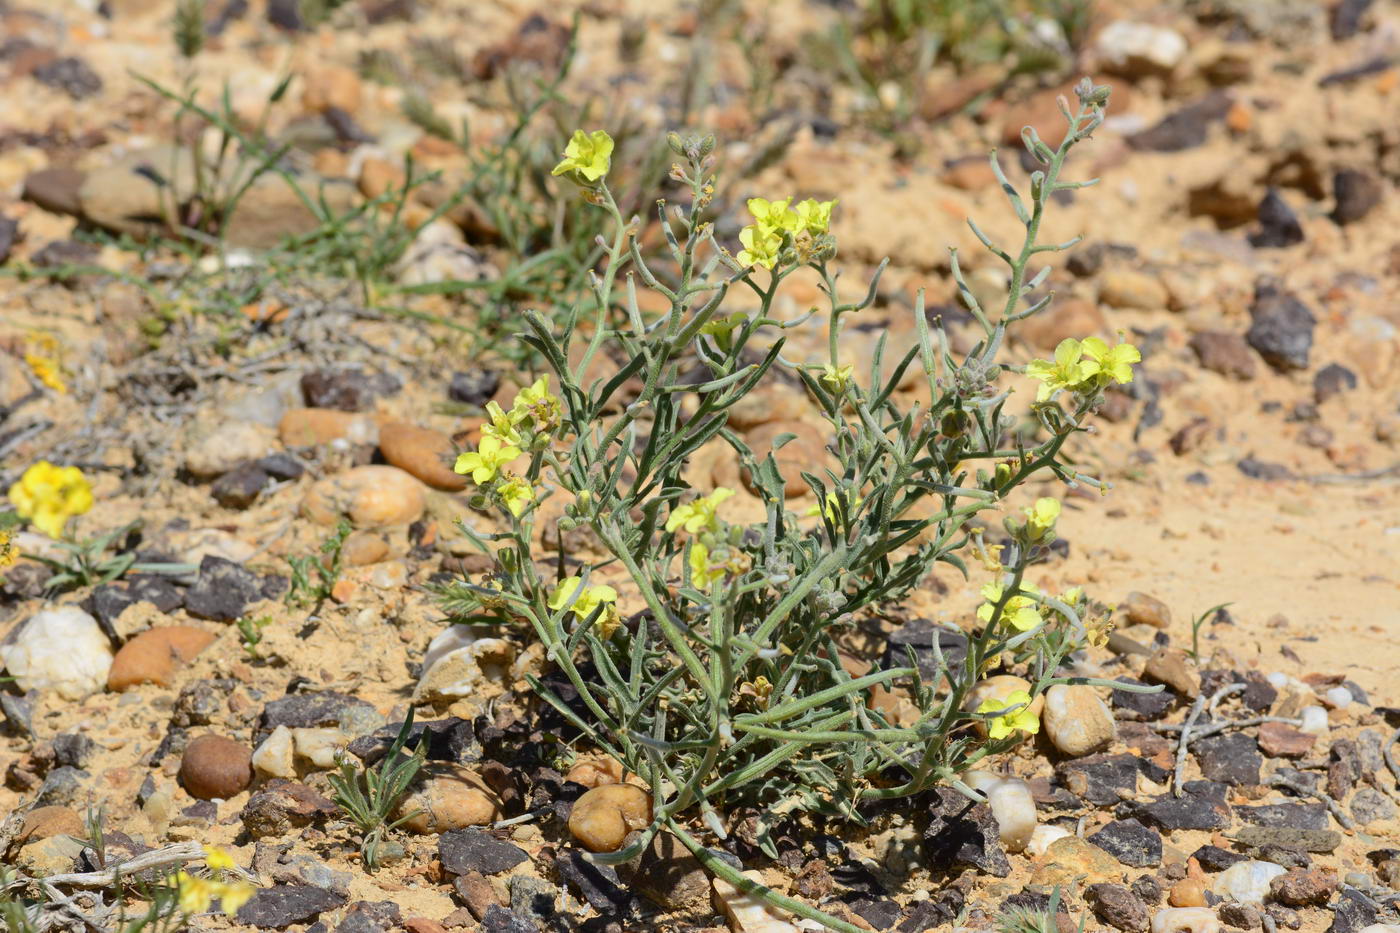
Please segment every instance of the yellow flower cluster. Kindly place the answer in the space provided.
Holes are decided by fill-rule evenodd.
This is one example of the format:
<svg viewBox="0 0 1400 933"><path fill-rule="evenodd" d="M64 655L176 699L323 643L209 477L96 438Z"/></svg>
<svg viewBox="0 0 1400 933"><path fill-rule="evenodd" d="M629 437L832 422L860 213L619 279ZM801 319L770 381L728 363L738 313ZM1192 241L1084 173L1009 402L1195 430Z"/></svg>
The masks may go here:
<svg viewBox="0 0 1400 933"><path fill-rule="evenodd" d="M1057 391L1065 389L1078 392L1097 391L1112 382L1125 384L1133 380L1132 365L1141 361L1140 351L1132 344L1123 341L1112 348L1096 336L1081 341L1068 337L1056 347L1053 360L1033 360L1027 365L1026 375L1042 381L1037 392L1037 403L1047 402Z"/></svg>
<svg viewBox="0 0 1400 933"><path fill-rule="evenodd" d="M1000 617L1019 631L1027 632L1042 624L1043 620L1036 597L1040 595L1040 591L1032 584L1022 582L1016 594L1007 599ZM1002 598L1004 591L1003 584L996 582L989 582L982 587L980 592L985 601L977 610L977 617L986 624L992 621L996 605Z"/></svg>
<svg viewBox="0 0 1400 933"><path fill-rule="evenodd" d="M484 486L495 481L494 491L512 514L518 518L535 498L535 490L528 481L505 468L523 455L521 427L530 427L536 432L548 431L558 424L562 416L562 402L548 390L548 377L542 377L518 393L509 411L505 411L494 401L487 403L487 422L482 428L481 439L476 450L461 453L453 466L456 473L470 476L475 485Z"/></svg>
<svg viewBox="0 0 1400 933"><path fill-rule="evenodd" d="M233 859L224 849L205 846L205 861L210 870L216 874L217 878L204 878L193 876L182 870L175 877L178 894L178 906L182 913L189 915L201 914L209 910L213 902L217 900L223 913L231 918L252 896L255 889L251 884L239 880L229 881L223 879L223 875L235 867Z"/></svg>
<svg viewBox="0 0 1400 933"><path fill-rule="evenodd" d="M1027 691L1012 691L1006 697L992 697L982 702L977 709L979 715L1007 710L1001 715L992 717L987 722L988 736L994 740L1005 738L1018 731L1030 734L1038 734L1040 727L1039 719L1031 709L1032 699Z"/></svg>
<svg viewBox="0 0 1400 933"><path fill-rule="evenodd" d="M67 388L61 376L61 367L58 360L59 352L58 342L53 336L46 334L33 334L29 340L29 345L24 354L24 360L39 381L47 387L60 393L66 393Z"/></svg>
<svg viewBox="0 0 1400 933"><path fill-rule="evenodd" d="M564 157L552 171L552 176L567 175L578 184L590 186L596 183L609 172L615 142L605 130L598 130L588 133L579 128L574 133L564 150Z"/></svg>
<svg viewBox="0 0 1400 933"><path fill-rule="evenodd" d="M58 467L47 461L41 461L28 468L18 481L11 485L7 496L21 517L29 520L44 533L54 539L60 538L69 518L85 513L94 505L91 487L79 467Z"/></svg>
<svg viewBox="0 0 1400 933"><path fill-rule="evenodd" d="M739 240L743 248L736 257L743 266L758 266L770 270L775 267L786 235L796 240L799 236L816 237L828 231L835 200L822 202L809 198L792 207L790 198L772 201L764 198L750 198L746 205L755 222L741 229Z"/></svg>
<svg viewBox="0 0 1400 933"><path fill-rule="evenodd" d="M679 530L692 535L699 535L719 531L718 506L734 494L734 490L724 487L717 487L712 493L676 507L669 516L665 528L667 532L673 533ZM690 543L687 557L692 584L703 590L707 590L727 573L736 568L731 566L732 562L712 563L709 545L697 538Z"/></svg>
<svg viewBox="0 0 1400 933"><path fill-rule="evenodd" d="M564 609L573 600L571 612L580 621L588 619L601 605L603 610L596 623L601 637L606 640L620 628L620 618L616 605L618 594L613 587L603 584L583 587L581 576L569 576L555 586L551 592L547 607L556 612Z"/></svg>

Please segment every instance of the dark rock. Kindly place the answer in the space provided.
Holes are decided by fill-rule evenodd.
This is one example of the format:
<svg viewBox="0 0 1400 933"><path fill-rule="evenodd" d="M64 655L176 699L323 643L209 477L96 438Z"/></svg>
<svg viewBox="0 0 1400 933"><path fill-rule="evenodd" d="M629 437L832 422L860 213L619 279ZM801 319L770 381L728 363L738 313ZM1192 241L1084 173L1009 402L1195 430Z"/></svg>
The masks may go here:
<svg viewBox="0 0 1400 933"><path fill-rule="evenodd" d="M403 385L393 377L383 373L369 374L357 368L344 369L320 369L307 372L301 378L301 388L306 402L309 406L355 412L369 410L377 397L395 394Z"/></svg>
<svg viewBox="0 0 1400 933"><path fill-rule="evenodd" d="M57 269L67 266L91 265L96 259L99 251L93 244L72 240L57 240L47 244L32 255L29 260L34 267L44 269Z"/></svg>
<svg viewBox="0 0 1400 933"><path fill-rule="evenodd" d="M211 486L211 495L222 507L238 510L246 509L253 504L270 481L270 476L254 463L249 462L239 466L215 480Z"/></svg>
<svg viewBox="0 0 1400 933"><path fill-rule="evenodd" d="M923 849L930 871L943 872L972 866L997 877L1006 877L1010 872L1010 866L1000 840L998 825L987 804L975 804L948 787L929 792L929 823L923 834Z"/></svg>
<svg viewBox="0 0 1400 933"><path fill-rule="evenodd" d="M530 876L517 874L509 877L510 908L513 912L546 930L559 929L565 925L558 915L557 904L559 892L555 886L544 880Z"/></svg>
<svg viewBox="0 0 1400 933"><path fill-rule="evenodd" d="M1314 378L1314 392L1317 403L1322 404L1333 397L1347 391L1354 390L1359 383L1356 374L1348 368L1338 363L1332 363L1318 371Z"/></svg>
<svg viewBox="0 0 1400 933"><path fill-rule="evenodd" d="M1154 721L1161 718L1175 702L1175 694L1165 690L1152 693L1134 692L1114 689L1110 694L1110 703L1114 708L1133 712L1144 721ZM1125 676L1117 678L1118 682L1139 686L1148 686L1143 681L1130 677Z"/></svg>
<svg viewBox="0 0 1400 933"><path fill-rule="evenodd" d="M1195 334L1189 339L1189 345L1203 368L1238 380L1249 380L1254 378L1256 371L1255 355L1242 335L1224 331L1203 331Z"/></svg>
<svg viewBox="0 0 1400 933"><path fill-rule="evenodd" d="M1260 230L1247 237L1252 246L1263 248L1280 248L1295 245L1303 241L1304 233L1296 215L1276 189L1270 188L1259 205L1257 218L1261 226Z"/></svg>
<svg viewBox="0 0 1400 933"><path fill-rule="evenodd" d="M848 903L850 909L877 930L890 930L900 919L903 909L893 900L885 896L884 898L861 898Z"/></svg>
<svg viewBox="0 0 1400 933"><path fill-rule="evenodd" d="M1235 807L1236 815L1245 822L1255 825L1270 827L1292 827L1314 830L1325 830L1329 827L1327 807L1321 803L1298 803Z"/></svg>
<svg viewBox="0 0 1400 933"><path fill-rule="evenodd" d="M324 120L334 133L338 142L352 149L356 144L374 142L374 137L363 129L357 122L351 114L338 107L330 106L322 114Z"/></svg>
<svg viewBox="0 0 1400 933"><path fill-rule="evenodd" d="M14 244L18 237L18 222L9 216L0 215L0 265L4 264L9 258Z"/></svg>
<svg viewBox="0 0 1400 933"><path fill-rule="evenodd" d="M1202 774L1208 780L1218 781L1235 786L1259 784L1263 759L1259 753L1256 740L1245 732L1234 732L1206 738L1194 743L1192 749L1200 765Z"/></svg>
<svg viewBox="0 0 1400 933"><path fill-rule="evenodd" d="M578 849L567 849L560 853L554 864L559 877L568 888L575 891L596 910L616 916L624 915L631 912L637 899L623 887L616 871L612 866L602 865L591 862Z"/></svg>
<svg viewBox="0 0 1400 933"><path fill-rule="evenodd" d="M266 703L259 721L258 734L255 738L259 742L280 725L293 729L341 725L378 714L373 705L361 699L332 691L313 693L297 693Z"/></svg>
<svg viewBox="0 0 1400 933"><path fill-rule="evenodd" d="M443 833L439 838L439 857L445 869L453 874L462 875L472 870L485 875L499 874L529 859L529 855L515 845L498 839L486 832L475 827Z"/></svg>
<svg viewBox="0 0 1400 933"><path fill-rule="evenodd" d="M427 760L472 763L482 760L483 754L481 744L476 738L472 722L458 717L451 717L440 720L418 721L411 727L404 748L414 750L426 739L428 746L426 753ZM358 737L347 746L347 751L359 758L368 766L382 759L396 739L402 727L402 722L388 724L372 733Z"/></svg>
<svg viewBox="0 0 1400 933"><path fill-rule="evenodd" d="M1340 833L1329 830L1315 830L1291 827L1268 827L1251 825L1242 827L1230 836L1241 845L1260 848L1270 844L1288 848L1296 848L1315 853L1325 853L1334 851L1341 843Z"/></svg>
<svg viewBox="0 0 1400 933"><path fill-rule="evenodd" d="M1085 890L1085 898L1098 919L1109 926L1127 933L1142 933L1148 929L1149 919L1147 906L1139 897L1126 887L1116 884L1098 883L1089 885Z"/></svg>
<svg viewBox="0 0 1400 933"><path fill-rule="evenodd" d="M655 836L651 843L638 859L620 868L620 874L631 888L665 909L681 910L708 903L711 889L709 875L702 865L674 835L662 831ZM817 899L829 892L833 882L821 859L812 859L806 864L819 866L825 875L827 887ZM799 885L803 878L799 875Z"/></svg>
<svg viewBox="0 0 1400 933"><path fill-rule="evenodd" d="M883 660L884 667L902 667L908 663L906 648L913 651L920 674L927 684L936 682L943 676L938 666L938 652L941 651L944 661L949 667L956 668L967 655L967 637L960 632L951 632L926 618L917 618L907 621L889 634ZM938 642L938 651L933 647L935 637Z"/></svg>
<svg viewBox="0 0 1400 933"><path fill-rule="evenodd" d="M1241 702L1252 711L1259 712L1270 709L1278 696L1278 690L1258 671L1247 671L1243 678L1247 688L1241 695Z"/></svg>
<svg viewBox="0 0 1400 933"><path fill-rule="evenodd" d="M172 726L183 729L210 724L224 707L226 698L233 687L234 681L227 679L212 680L200 679L188 683L182 688L175 701L170 720Z"/></svg>
<svg viewBox="0 0 1400 933"><path fill-rule="evenodd" d="M401 926L402 916L398 905L390 901L371 902L367 901L357 901L348 906L341 921L335 928L335 933L387 933L392 929Z"/></svg>
<svg viewBox="0 0 1400 933"><path fill-rule="evenodd" d="M1250 478L1266 481L1282 481L1294 478L1292 471L1282 464L1260 460L1252 456L1248 456L1238 461L1236 465L1240 472Z"/></svg>
<svg viewBox="0 0 1400 933"><path fill-rule="evenodd" d="M1241 929L1251 930L1261 928L1261 919L1259 913L1254 907L1231 900L1226 900L1217 907L1217 914L1220 920L1228 926Z"/></svg>
<svg viewBox="0 0 1400 933"><path fill-rule="evenodd" d="M1154 800L1139 804L1132 808L1132 813L1144 822L1169 831L1192 829L1201 830L1224 829L1230 825L1231 815L1230 807L1225 803L1224 795L1192 792L1192 785L1200 785L1208 782L1187 782L1183 796L1177 797L1171 794L1164 795Z"/></svg>
<svg viewBox="0 0 1400 933"><path fill-rule="evenodd" d="M198 578L186 594L185 607L190 614L199 618L228 622L241 618L249 605L264 598L262 579L239 564L222 557L206 554L201 563Z"/></svg>
<svg viewBox="0 0 1400 933"><path fill-rule="evenodd" d="M1066 260L1066 267L1072 274L1082 278L1094 276L1099 272L1103 265L1107 251L1106 245L1100 242L1095 242L1086 246L1082 246L1074 250Z"/></svg>
<svg viewBox="0 0 1400 933"><path fill-rule="evenodd" d="M1335 204L1332 217L1340 225L1345 225L1361 220L1380 202L1383 192L1383 185L1372 173L1351 169L1341 169L1334 174L1333 185Z"/></svg>
<svg viewBox="0 0 1400 933"><path fill-rule="evenodd" d="M311 920L324 911L343 906L349 899L344 895L308 885L281 884L259 889L235 914L238 922L262 928L281 928Z"/></svg>
<svg viewBox="0 0 1400 933"><path fill-rule="evenodd" d="M482 408L493 398L500 385L501 376L499 371L486 368L479 368L466 372L453 372L447 391L450 400Z"/></svg>
<svg viewBox="0 0 1400 933"><path fill-rule="evenodd" d="M1278 865L1288 869L1299 869L1311 867L1312 861L1306 852L1300 849L1270 844L1256 850L1255 854L1258 859Z"/></svg>
<svg viewBox="0 0 1400 933"><path fill-rule="evenodd" d="M1143 772L1143 764L1153 770L1147 777L1158 782L1166 777L1156 766L1137 756L1126 754L1100 754L1062 762L1058 768L1060 779L1072 793L1097 806L1108 806L1133 797L1137 787L1137 776Z"/></svg>
<svg viewBox="0 0 1400 933"><path fill-rule="evenodd" d="M1301 917L1296 910L1276 903L1269 903L1264 906L1263 914L1271 919L1277 927L1293 930L1300 930L1302 923Z"/></svg>
<svg viewBox="0 0 1400 933"><path fill-rule="evenodd" d="M1222 871L1237 863L1248 860L1246 856L1212 845L1204 845L1197 849L1192 855L1204 870L1215 872Z"/></svg>
<svg viewBox="0 0 1400 933"><path fill-rule="evenodd" d="M239 815L249 835L255 839L281 835L293 829L308 826L320 818L328 817L337 811L332 802L305 785L275 777L251 796Z"/></svg>
<svg viewBox="0 0 1400 933"><path fill-rule="evenodd" d="M919 902L912 906L905 920L897 927L898 933L923 933L951 924L960 917L965 905L965 894L957 887L950 885L944 887L930 899Z"/></svg>
<svg viewBox="0 0 1400 933"><path fill-rule="evenodd" d="M1355 743L1348 739L1338 739L1332 742L1329 752L1330 761L1327 776L1327 790L1330 795L1339 800L1348 796L1361 774L1361 765Z"/></svg>
<svg viewBox="0 0 1400 933"><path fill-rule="evenodd" d="M1341 889L1340 896L1329 905L1332 912L1332 922L1328 929L1328 933L1356 933L1377 921L1378 911L1375 902L1353 887L1346 886Z"/></svg>
<svg viewBox="0 0 1400 933"><path fill-rule="evenodd" d="M49 87L63 91L76 101L96 94L103 89L103 81L83 59L70 56L57 59L35 67L31 73L36 80Z"/></svg>
<svg viewBox="0 0 1400 933"><path fill-rule="evenodd" d="M1132 883L1130 887L1133 893L1139 897L1147 906L1151 907L1160 903L1164 893L1160 882L1153 875L1144 875Z"/></svg>
<svg viewBox="0 0 1400 933"><path fill-rule="evenodd" d="M1330 8L1329 27L1332 38L1337 41L1348 39L1360 32L1363 17L1372 5L1373 0L1340 0Z"/></svg>
<svg viewBox="0 0 1400 933"><path fill-rule="evenodd" d="M1245 336L1249 344L1272 366L1280 372L1307 368L1316 320L1310 310L1292 294L1282 292L1272 285L1266 283L1258 286L1251 309L1252 323Z"/></svg>
<svg viewBox="0 0 1400 933"><path fill-rule="evenodd" d="M255 466L272 478L279 481L287 481L296 479L305 474L306 469L300 462L289 454L281 453L276 453L253 462Z"/></svg>
<svg viewBox="0 0 1400 933"><path fill-rule="evenodd" d="M1232 104L1232 97L1222 92L1215 92L1167 116L1153 127L1128 137L1129 144L1133 149L1162 152L1175 152L1197 147L1205 143L1210 125L1224 119Z"/></svg>
<svg viewBox="0 0 1400 933"><path fill-rule="evenodd" d="M54 759L57 765L70 767L81 770L88 764L96 747L96 743L89 737L81 733L64 733L55 736L52 741L54 752Z"/></svg>
<svg viewBox="0 0 1400 933"><path fill-rule="evenodd" d="M1159 833L1143 825L1135 819L1125 819L1108 823L1100 831L1086 837L1089 842L1114 856L1123 864L1134 867L1151 867L1161 863L1163 844Z"/></svg>
<svg viewBox="0 0 1400 933"><path fill-rule="evenodd" d="M268 22L277 27L289 31L300 31L306 27L300 12L300 0L268 0L266 11L266 15Z"/></svg>
<svg viewBox="0 0 1400 933"><path fill-rule="evenodd" d="M89 773L76 767L64 765L52 769L44 779L37 793L35 806L51 806L56 805L69 806L79 802L85 782L91 777Z"/></svg>
<svg viewBox="0 0 1400 933"><path fill-rule="evenodd" d="M486 910L481 922L480 933L539 933L540 927L535 923L521 916L512 910L492 903Z"/></svg>

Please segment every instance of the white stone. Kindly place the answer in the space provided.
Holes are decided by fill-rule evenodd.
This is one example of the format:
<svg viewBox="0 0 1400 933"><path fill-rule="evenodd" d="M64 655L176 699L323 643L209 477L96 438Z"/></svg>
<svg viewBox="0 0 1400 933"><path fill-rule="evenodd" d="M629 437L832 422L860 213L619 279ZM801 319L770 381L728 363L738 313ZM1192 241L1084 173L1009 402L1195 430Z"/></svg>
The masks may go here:
<svg viewBox="0 0 1400 933"><path fill-rule="evenodd" d="M1150 933L1220 933L1221 925L1214 912L1208 908L1200 907L1188 907L1184 908L1167 908L1157 911L1151 921Z"/></svg>
<svg viewBox="0 0 1400 933"><path fill-rule="evenodd" d="M1026 853L1036 857L1044 855L1049 846L1060 839L1069 837L1074 834L1063 827L1050 824L1042 824L1036 826L1025 849Z"/></svg>
<svg viewBox="0 0 1400 933"><path fill-rule="evenodd" d="M1329 706L1335 709L1343 709L1350 705L1354 700L1350 690L1343 686L1336 686L1326 691L1323 697L1323 701Z"/></svg>
<svg viewBox="0 0 1400 933"><path fill-rule="evenodd" d="M1067 755L1078 757L1106 747L1116 735L1113 714L1091 686L1057 684L1046 691L1043 724L1048 737L1058 750Z"/></svg>
<svg viewBox="0 0 1400 933"><path fill-rule="evenodd" d="M1301 725L1297 728L1302 732L1315 735L1326 735L1330 728L1327 712L1322 706L1305 706L1300 712Z"/></svg>
<svg viewBox="0 0 1400 933"><path fill-rule="evenodd" d="M462 697L478 693L489 687L500 689L511 679L511 667L515 659L515 648L506 640L495 638L477 638L461 626L451 626L432 640L425 654L422 670L414 695L415 699L440 697L447 698Z"/></svg>
<svg viewBox="0 0 1400 933"><path fill-rule="evenodd" d="M296 779L296 772L294 762L294 740L290 729L284 725L278 725L269 737L260 744L252 755L252 764L259 773L289 779Z"/></svg>
<svg viewBox="0 0 1400 933"><path fill-rule="evenodd" d="M1286 673L1276 671L1268 674L1265 678L1269 684L1277 689L1282 689L1288 684L1290 679Z"/></svg>
<svg viewBox="0 0 1400 933"><path fill-rule="evenodd" d="M1037 816L1033 796L1028 784L1019 778L1001 776L982 771L974 771L964 774L962 780L970 787L983 793L998 824L1002 843L1008 852L1019 852L1026 849L1037 827Z"/></svg>
<svg viewBox="0 0 1400 933"><path fill-rule="evenodd" d="M727 918L733 933L796 933L800 928L756 897L742 891L720 878L713 878L713 885L715 896ZM763 874L755 869L743 873L747 878L764 885Z"/></svg>
<svg viewBox="0 0 1400 933"><path fill-rule="evenodd" d="M107 637L93 617L74 605L41 610L27 620L8 643L0 647L0 661L22 691L54 689L64 699L79 700L104 688L114 655Z"/></svg>
<svg viewBox="0 0 1400 933"><path fill-rule="evenodd" d="M1234 864L1216 876L1212 888L1213 892L1219 896L1231 898L1241 903L1262 903L1270 890L1270 883L1274 878L1286 873L1286 869L1277 864L1256 860L1250 860Z"/></svg>
<svg viewBox="0 0 1400 933"><path fill-rule="evenodd" d="M327 769L335 767L337 763L337 754L352 738L337 728L298 728L289 730L294 743L296 755L309 760L316 768Z"/></svg>
<svg viewBox="0 0 1400 933"><path fill-rule="evenodd" d="M1181 61L1187 52L1187 42L1181 34L1169 28L1121 20L1111 24L1100 33L1096 44L1104 67L1132 74L1159 73L1171 72Z"/></svg>

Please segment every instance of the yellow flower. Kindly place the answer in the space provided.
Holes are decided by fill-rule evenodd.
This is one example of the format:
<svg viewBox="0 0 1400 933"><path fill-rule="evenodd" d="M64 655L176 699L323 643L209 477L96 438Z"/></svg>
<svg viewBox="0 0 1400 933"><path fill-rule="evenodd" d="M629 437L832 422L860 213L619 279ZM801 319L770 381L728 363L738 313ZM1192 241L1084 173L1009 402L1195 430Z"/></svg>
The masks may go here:
<svg viewBox="0 0 1400 933"><path fill-rule="evenodd" d="M1102 340L1096 337L1090 337L1083 341L1082 350L1090 359L1082 364L1085 378L1096 376L1102 377L1102 385L1111 381L1124 384L1133 380L1132 364L1140 362L1141 358L1140 352L1132 343L1122 342L1111 348Z"/></svg>
<svg viewBox="0 0 1400 933"><path fill-rule="evenodd" d="M36 378L47 387L61 393L66 393L67 389L66 385L59 374L59 365L53 358L33 352L24 354L24 360L30 367Z"/></svg>
<svg viewBox="0 0 1400 933"><path fill-rule="evenodd" d="M212 846L205 846L204 850L206 866L212 871L223 871L235 868L236 864L233 858L226 850Z"/></svg>
<svg viewBox="0 0 1400 933"><path fill-rule="evenodd" d="M738 262L744 266L756 266L772 270L777 262L782 240L780 232L757 225L749 225L740 230L740 241L744 248L737 256Z"/></svg>
<svg viewBox="0 0 1400 933"><path fill-rule="evenodd" d="M759 228L769 231L784 230L795 233L800 227L799 214L789 206L792 200L790 197L779 201L771 201L760 197L747 200L747 207Z"/></svg>
<svg viewBox="0 0 1400 933"><path fill-rule="evenodd" d="M1022 632L1029 631L1043 623L1038 604L1032 595L1018 595L1009 597L1000 617ZM978 608L977 617L985 623L991 623L996 603L1002 598L1004 588L1001 583L992 582L984 585L981 589L981 594L986 601ZM1022 583L1020 590L1020 594L1035 594L1039 591L1033 585Z"/></svg>
<svg viewBox="0 0 1400 933"><path fill-rule="evenodd" d="M8 496L20 516L29 520L44 533L53 539L61 538L68 519L86 512L93 506L92 492L88 481L77 467L58 467L46 461L41 461L28 468L18 481L9 487Z"/></svg>
<svg viewBox="0 0 1400 933"><path fill-rule="evenodd" d="M676 507L669 516L665 526L666 532L674 532L679 528L692 535L705 530L714 530L718 529L717 507L726 500L734 495L734 490L724 487L717 487L710 495L697 498L688 503Z"/></svg>
<svg viewBox="0 0 1400 933"><path fill-rule="evenodd" d="M232 917L255 893L254 885L240 881L220 884L219 896L221 909L227 916Z"/></svg>
<svg viewBox="0 0 1400 933"><path fill-rule="evenodd" d="M834 392L839 394L843 393L846 388L850 383L853 376L853 364L845 364L838 367L834 366L830 363L825 363L823 367L823 372L819 380Z"/></svg>
<svg viewBox="0 0 1400 933"><path fill-rule="evenodd" d="M535 495L533 488L527 480L517 475L503 471L503 481L496 487L496 491L508 509L514 516L519 517L534 499Z"/></svg>
<svg viewBox="0 0 1400 933"><path fill-rule="evenodd" d="M700 328L700 332L716 338L721 345L727 348L733 332L747 323L749 317L743 312L735 312L727 316L713 318Z"/></svg>
<svg viewBox="0 0 1400 933"><path fill-rule="evenodd" d="M987 719L988 736L995 740L1007 737L1018 731L1030 734L1038 734L1040 726L1039 719L1030 709L1031 697L1027 691L1015 691L1003 698L992 697L982 702L977 709L979 714L993 713L1006 709L1007 713Z"/></svg>
<svg viewBox="0 0 1400 933"><path fill-rule="evenodd" d="M528 387L519 392L514 400L509 415L512 423L519 424L529 417L537 431L546 431L558 423L562 415L562 401L548 390L548 376L542 376Z"/></svg>
<svg viewBox="0 0 1400 933"><path fill-rule="evenodd" d="M818 202L809 198L798 203L795 208L800 228L810 234L816 236L827 232L829 228L833 209L837 202L836 200Z"/></svg>
<svg viewBox="0 0 1400 933"><path fill-rule="evenodd" d="M18 559L19 552L13 543L14 534L12 529L2 529L0 533L0 569L15 565Z"/></svg>
<svg viewBox="0 0 1400 933"><path fill-rule="evenodd" d="M461 474L470 474L474 482L478 485L484 484L492 479L502 467L512 462L522 454L519 448L502 444L500 440L493 436L483 434L477 451L460 453L454 466L454 472Z"/></svg>
<svg viewBox="0 0 1400 933"><path fill-rule="evenodd" d="M587 618L601 604L611 604L617 601L617 592L613 587L606 585L595 585L582 588L582 578L570 575L553 588L548 605L551 610L558 611L564 608L578 591L571 610L578 618Z"/></svg>
<svg viewBox="0 0 1400 933"><path fill-rule="evenodd" d="M709 550L704 544L697 540L692 542L689 550L688 557L692 584L700 590L709 590L717 580L721 579L726 574L726 567L722 565L711 565Z"/></svg>
<svg viewBox="0 0 1400 933"><path fill-rule="evenodd" d="M494 401L488 401L486 408L488 419L487 423L483 425L481 431L482 435L495 437L504 446L520 446L521 439L512 415L502 410L498 403Z"/></svg>
<svg viewBox="0 0 1400 933"><path fill-rule="evenodd" d="M184 914L198 914L207 911L217 891L217 884L211 880L192 876L181 870L176 877L178 892L178 907Z"/></svg>
<svg viewBox="0 0 1400 933"><path fill-rule="evenodd" d="M1087 643L1091 646L1103 648L1107 645L1109 636L1115 627L1111 613L1091 619L1084 619L1084 625Z"/></svg>
<svg viewBox="0 0 1400 933"><path fill-rule="evenodd" d="M1024 510L1027 517L1027 530L1032 541L1037 541L1043 538L1052 531L1061 512L1062 507L1059 501L1050 497L1043 497L1036 500L1035 505Z"/></svg>
<svg viewBox="0 0 1400 933"><path fill-rule="evenodd" d="M1027 365L1026 374L1031 377L1042 380L1042 385L1038 388L1036 402L1045 402L1058 390L1077 386L1089 377L1088 364L1082 360L1084 346L1075 338L1065 338L1056 348L1053 361L1034 359Z"/></svg>
<svg viewBox="0 0 1400 933"><path fill-rule="evenodd" d="M556 176L571 172L591 183L596 182L608 173L615 142L605 130L596 130L589 134L580 129L575 131L564 151L564 158L551 172Z"/></svg>
<svg viewBox="0 0 1400 933"><path fill-rule="evenodd" d="M835 524L839 518L840 499L836 491L827 491L822 506L815 505L808 507L805 513L808 517L824 516L830 523ZM850 504L848 511L853 512L864 502L863 497L857 496Z"/></svg>

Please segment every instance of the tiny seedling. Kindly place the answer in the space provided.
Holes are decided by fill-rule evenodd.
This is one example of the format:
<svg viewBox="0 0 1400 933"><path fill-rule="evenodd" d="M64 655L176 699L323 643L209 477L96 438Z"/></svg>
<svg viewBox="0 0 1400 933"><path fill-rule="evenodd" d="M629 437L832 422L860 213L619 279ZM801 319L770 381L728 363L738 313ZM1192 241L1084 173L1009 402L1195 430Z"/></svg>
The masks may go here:
<svg viewBox="0 0 1400 933"><path fill-rule="evenodd" d="M411 708L396 738L384 758L374 765L361 769L342 755L337 772L327 776L333 790L332 798L345 812L361 834L360 853L367 870L374 871L378 865L379 849L387 834L415 815L417 810L390 821L390 814L426 760L427 740L423 739L412 754L402 754L412 729L413 715Z"/></svg>
<svg viewBox="0 0 1400 933"><path fill-rule="evenodd" d="M289 606L300 607L312 604L317 610L328 597L343 571L343 549L345 541L352 531L352 526L342 518L333 533L321 545L318 554L287 558L291 571L291 581L286 601Z"/></svg>
<svg viewBox="0 0 1400 933"><path fill-rule="evenodd" d="M236 622L242 646L246 654L253 659L261 656L257 647L263 638L263 629L269 626L273 621L271 616L265 615L256 617L241 616Z"/></svg>
<svg viewBox="0 0 1400 933"><path fill-rule="evenodd" d="M1192 644L1190 655L1193 661L1199 661L1199 633L1206 621L1233 604L1226 602L1215 606L1207 610L1195 619L1192 624Z"/></svg>

